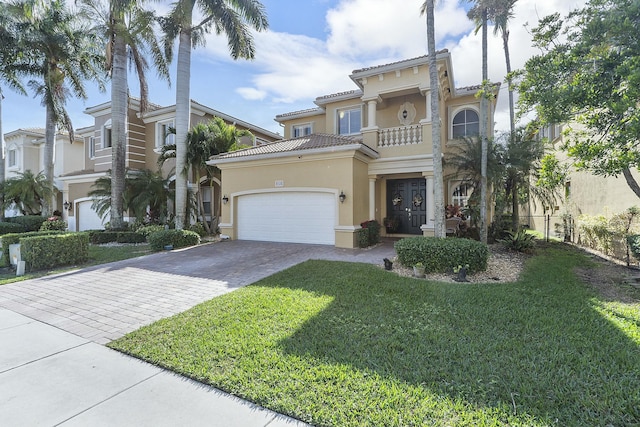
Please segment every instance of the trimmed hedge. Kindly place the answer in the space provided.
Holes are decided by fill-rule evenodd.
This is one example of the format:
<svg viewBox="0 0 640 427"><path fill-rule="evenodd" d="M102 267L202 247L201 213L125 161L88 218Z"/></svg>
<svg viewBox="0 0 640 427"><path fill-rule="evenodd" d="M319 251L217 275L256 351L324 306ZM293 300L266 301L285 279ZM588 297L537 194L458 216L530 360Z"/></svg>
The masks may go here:
<svg viewBox="0 0 640 427"><path fill-rule="evenodd" d="M24 226L20 224L8 222L0 222L0 235L11 233L18 233L25 232L26 230Z"/></svg>
<svg viewBox="0 0 640 427"><path fill-rule="evenodd" d="M147 239L152 250L157 251L163 250L165 246L171 245L174 249L196 245L200 243L200 236L193 231L169 229L171 230L164 230L153 233L150 234Z"/></svg>
<svg viewBox="0 0 640 427"><path fill-rule="evenodd" d="M5 265L9 265L9 245L19 243L21 239L26 237L41 236L53 235L58 234L63 234L66 232L60 231L52 230L50 231L37 231L21 233L16 233L6 234L0 237L2 244L3 258L5 262Z"/></svg>
<svg viewBox="0 0 640 427"><path fill-rule="evenodd" d="M424 263L426 273L436 272L446 273L461 265L468 265L468 273L486 270L489 253L487 246L477 241L459 238L440 238L420 236L402 239L396 242L394 246L400 263L405 266L412 266L419 262Z"/></svg>
<svg viewBox="0 0 640 427"><path fill-rule="evenodd" d="M26 262L27 268L32 271L70 264L81 263L88 259L89 236L85 233L78 232L76 233L68 233L55 235L27 237L20 239L22 260Z"/></svg>
<svg viewBox="0 0 640 427"><path fill-rule="evenodd" d="M95 244L101 244L114 242L121 243L143 243L147 240L143 234L137 232L121 231L93 231L88 234L90 243Z"/></svg>
<svg viewBox="0 0 640 427"><path fill-rule="evenodd" d="M9 217L5 218L5 221L16 224L20 224L24 227L26 232L39 231L42 224L47 218L37 215L26 215L28 216L23 216Z"/></svg>
<svg viewBox="0 0 640 427"><path fill-rule="evenodd" d="M380 230L381 226L376 219L363 222L360 225L362 228L357 231L357 235L358 243L359 247L363 248L377 244L380 240Z"/></svg>
<svg viewBox="0 0 640 427"><path fill-rule="evenodd" d="M147 225L139 227L136 231L137 233L142 234L145 238L146 239L151 234L155 232L157 232L165 230L165 226L161 225Z"/></svg>

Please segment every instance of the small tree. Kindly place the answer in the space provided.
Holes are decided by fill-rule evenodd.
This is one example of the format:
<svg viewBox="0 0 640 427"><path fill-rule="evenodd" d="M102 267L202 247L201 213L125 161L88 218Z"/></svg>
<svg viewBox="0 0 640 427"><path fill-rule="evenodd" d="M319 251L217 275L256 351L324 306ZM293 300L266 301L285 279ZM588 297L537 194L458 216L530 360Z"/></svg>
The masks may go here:
<svg viewBox="0 0 640 427"><path fill-rule="evenodd" d="M2 207L3 210L12 206L17 206L23 215L40 215L48 201L51 200L55 193L55 188L42 171L35 175L29 170L18 174L18 176L11 178L3 182L0 189L4 195L4 199Z"/></svg>

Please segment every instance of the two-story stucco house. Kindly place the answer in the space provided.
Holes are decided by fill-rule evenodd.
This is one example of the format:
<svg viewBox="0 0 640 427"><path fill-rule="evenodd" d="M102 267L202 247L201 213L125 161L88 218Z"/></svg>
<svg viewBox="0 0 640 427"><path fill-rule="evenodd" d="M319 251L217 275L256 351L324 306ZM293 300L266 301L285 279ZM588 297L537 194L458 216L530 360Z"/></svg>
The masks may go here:
<svg viewBox="0 0 640 427"><path fill-rule="evenodd" d="M69 144L68 137L63 134L57 136L55 148L54 175L56 187L59 191L54 209L61 210L71 230L101 229L109 218L100 218L92 208L93 201L88 195L97 179L105 175L111 168L112 145L111 136L111 110L110 101L86 109L85 113L94 117L94 124L77 130L74 144ZM173 142L174 135L168 134L168 128L174 126L175 106L162 107L154 104L143 116L139 111L139 100L130 98L127 118L126 167L130 169L158 170L157 161L163 145ZM41 152L44 139L44 129L23 129L5 134L7 148L6 169L8 178L29 169L36 173L43 170L42 156ZM207 121L217 116L240 129L250 130L256 139L240 141L245 145L262 144L281 139L279 135L193 101L191 105L191 125ZM202 191L205 208L210 216L218 212L221 198L219 177L214 177L212 186L203 174L202 182L197 185L191 183L193 189ZM167 161L163 168L163 176L173 177L175 161Z"/></svg>
<svg viewBox="0 0 640 427"><path fill-rule="evenodd" d="M436 214L434 210L431 96L439 96L443 149L450 149L460 137L477 135L479 131L479 99L475 97L479 87L455 89L450 53L444 50L437 53L439 84L437 92L429 87L429 71L427 56L356 70L350 76L356 86L353 90L315 98L315 108L279 115L274 119L283 126L286 140L212 157L208 163L222 169L223 202L221 232L235 239L278 241L324 244L347 248L356 247L356 231L363 221L375 219L382 223L384 218L396 218L398 235L433 235ZM447 203L464 205L468 190L460 185L460 180L446 179L445 184ZM493 132L494 100L488 120L489 132Z"/></svg>

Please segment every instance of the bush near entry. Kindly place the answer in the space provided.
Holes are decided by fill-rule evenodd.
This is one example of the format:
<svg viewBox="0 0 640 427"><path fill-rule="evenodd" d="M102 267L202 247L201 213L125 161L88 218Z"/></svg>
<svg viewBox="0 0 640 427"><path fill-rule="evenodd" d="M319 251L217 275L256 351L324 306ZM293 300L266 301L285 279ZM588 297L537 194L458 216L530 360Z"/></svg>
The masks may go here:
<svg viewBox="0 0 640 427"><path fill-rule="evenodd" d="M26 237L41 236L60 234L64 234L66 232L55 230L49 231L37 231L22 233L14 233L6 234L1 237L3 256L4 264L9 266L9 245L19 243L21 239Z"/></svg>
<svg viewBox="0 0 640 427"><path fill-rule="evenodd" d="M164 230L153 233L150 234L147 239L152 250L157 251L163 250L167 246L171 246L175 249L185 247L196 245L200 243L200 236L193 231L169 229L171 230Z"/></svg>
<svg viewBox="0 0 640 427"><path fill-rule="evenodd" d="M26 262L27 268L32 271L59 266L85 262L88 258L89 237L87 233L78 232L62 234L27 237L19 239L22 260Z"/></svg>
<svg viewBox="0 0 640 427"><path fill-rule="evenodd" d="M396 242L394 246L400 263L405 266L413 266L420 262L424 265L426 273L437 272L444 273L449 272L461 265L468 265L468 273L486 270L489 253L487 246L477 241L460 238L441 238L417 236L403 239Z"/></svg>

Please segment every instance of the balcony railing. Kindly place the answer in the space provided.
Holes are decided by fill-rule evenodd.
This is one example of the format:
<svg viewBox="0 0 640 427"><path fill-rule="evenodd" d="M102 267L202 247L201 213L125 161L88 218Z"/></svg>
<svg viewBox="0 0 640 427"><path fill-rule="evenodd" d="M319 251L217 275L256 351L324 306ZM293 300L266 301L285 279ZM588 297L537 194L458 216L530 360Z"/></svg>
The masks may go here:
<svg viewBox="0 0 640 427"><path fill-rule="evenodd" d="M418 124L418 125L403 126L399 127L381 129L378 133L378 147L395 147L422 143L422 126Z"/></svg>

